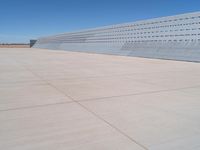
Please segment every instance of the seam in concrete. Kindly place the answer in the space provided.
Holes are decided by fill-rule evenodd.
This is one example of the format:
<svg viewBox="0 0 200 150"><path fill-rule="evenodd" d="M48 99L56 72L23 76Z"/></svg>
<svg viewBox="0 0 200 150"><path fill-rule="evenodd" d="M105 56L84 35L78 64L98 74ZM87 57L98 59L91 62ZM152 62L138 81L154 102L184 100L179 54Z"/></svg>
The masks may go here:
<svg viewBox="0 0 200 150"><path fill-rule="evenodd" d="M45 104L39 105L29 106L19 107L7 109L1 109L0 112L10 111L17 110L29 109L36 108L45 107L49 106L60 105L70 103L74 103L74 101L69 101L63 102L65 101L56 103Z"/></svg>
<svg viewBox="0 0 200 150"><path fill-rule="evenodd" d="M48 104L38 105L31 106L19 107L7 109L4 109L0 110L0 112L7 111L17 110L26 109L37 108L41 107L45 107L55 105L60 105L64 104L73 103L76 101L77 102L81 102L79 103L83 102L98 101L104 100L108 101L108 99L124 97L135 96L140 95L144 95L155 94L160 93L173 91L177 91L182 92L179 90L186 89L196 88L200 87L200 86L194 86L196 87L191 87L175 89L171 90L163 90L157 91L145 92L132 94L122 95L106 97L95 98L89 99L76 100L72 101L68 101L64 102L66 101L61 102ZM57 90L59 93L60 91L60 90L51 84L47 84ZM71 99L73 99L72 97L68 95L67 97ZM63 96L66 96L66 93L64 92L61 93L65 95Z"/></svg>
<svg viewBox="0 0 200 150"><path fill-rule="evenodd" d="M157 91L145 92L138 93L132 94L122 95L106 97L97 98L81 100L76 100L65 92L58 88L52 84L47 80L42 77L33 71L28 68L27 68L25 64L22 64L26 69L36 76L41 80L58 91L59 92L63 94L67 97L73 101L69 102L63 102L51 104L47 104L38 106L27 107L19 108L12 109L14 110L19 109L27 109L37 107L43 107L53 105L60 105L68 103L75 103L77 104L91 114L109 126L114 129L119 133L124 136L128 139L132 141L134 143L146 150L148 150L148 148L144 145L140 143L133 138L128 135L124 132L108 121L93 111L83 104L82 103L82 102L87 101L104 100L102 99L109 98L113 98L136 95L140 95L149 94L165 92L172 91L179 91L183 89L197 88L200 87L200 85L189 87L178 88L162 90Z"/></svg>
<svg viewBox="0 0 200 150"><path fill-rule="evenodd" d="M115 126L113 125L109 122L97 114L91 110L87 108L87 107L80 103L81 102L76 101L77 105L78 104L86 110L91 113L99 119L106 123L107 124L114 129L120 133L124 136L126 137L133 142L141 147L145 150L148 150L148 148L142 144L135 140L131 137L125 133Z"/></svg>
<svg viewBox="0 0 200 150"><path fill-rule="evenodd" d="M148 150L148 148L142 144L141 144L125 133L118 128L113 125L109 122L101 117L97 114L89 109L85 106L83 105L79 102L74 99L70 96L68 95L64 92L53 85L47 81L31 70L29 69L25 66L23 65L25 64L22 64L25 68L39 78L43 81L47 83L47 84L55 89L59 92L63 94L77 104L85 110L100 120L109 126L114 129L119 133L124 136L131 141L139 146L145 150Z"/></svg>
<svg viewBox="0 0 200 150"><path fill-rule="evenodd" d="M158 93L174 91L179 91L185 89L197 88L200 87L200 85L196 85L198 86L194 86L181 88L170 89L162 90L155 91L143 92L131 94L118 95L114 96L103 97L87 99L77 100L73 100L77 102L83 102L92 101L108 99L116 98L121 97L125 97L137 95L145 95ZM48 82L48 80L43 79L43 78L29 69L23 65L25 69L29 71L33 74L42 80L42 82L45 82L41 85L48 85L52 87L58 91L60 92L60 89L59 89L55 86ZM69 101L65 102L62 102L49 104L39 105L35 105L35 107L44 107L50 105L55 105L60 104L71 103L74 101ZM9 109L4 110L0 110L1 111L6 111L19 109L23 109L34 108L34 106L28 106L26 107L21 107ZM63 93L65 97L66 95L66 93L62 91L62 95ZM71 96L67 95L68 98L73 99ZM40 85L39 83L38 85Z"/></svg>
<svg viewBox="0 0 200 150"><path fill-rule="evenodd" d="M55 80L64 81L74 79L72 80L77 79L82 79L80 80L84 79L99 78L114 77L112 76L116 77L120 77L122 76L129 77L133 75L149 74L164 73L166 72L153 72L149 73L143 72L142 73L136 72L137 73L123 74L114 74L106 75L92 76L78 77L64 78L60 77L62 78L48 79L47 78L48 82L50 80ZM167 71L172 73L177 72L183 72L183 73L186 71ZM149 82L145 82L143 83L147 83ZM61 72L64 73L66 72Z"/></svg>
<svg viewBox="0 0 200 150"><path fill-rule="evenodd" d="M151 91L147 92L143 92L131 94L118 95L114 96L103 97L95 98L87 99L77 100L81 102L92 101L100 100L109 99L121 97L125 97L137 95L145 95L158 93L167 92L174 91L178 91L182 90L187 89L197 88L200 87L200 85L196 86L182 88L170 89L163 90Z"/></svg>

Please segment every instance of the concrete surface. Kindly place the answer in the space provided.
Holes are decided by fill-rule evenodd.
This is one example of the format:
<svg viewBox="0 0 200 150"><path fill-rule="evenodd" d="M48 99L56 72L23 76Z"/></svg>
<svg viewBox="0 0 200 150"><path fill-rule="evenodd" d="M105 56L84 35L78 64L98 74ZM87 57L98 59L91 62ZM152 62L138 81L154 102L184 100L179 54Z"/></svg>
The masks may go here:
<svg viewBox="0 0 200 150"><path fill-rule="evenodd" d="M147 149L152 150L200 150L200 63L172 61L108 55L92 54L73 52L36 49L0 49L0 149L5 150L85 150L143 150Z"/></svg>

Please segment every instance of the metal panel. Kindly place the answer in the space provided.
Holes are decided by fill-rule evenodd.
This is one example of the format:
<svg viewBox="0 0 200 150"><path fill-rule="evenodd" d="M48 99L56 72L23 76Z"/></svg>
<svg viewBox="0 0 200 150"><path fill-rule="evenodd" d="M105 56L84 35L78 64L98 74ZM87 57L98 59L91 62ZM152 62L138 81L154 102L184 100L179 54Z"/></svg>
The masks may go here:
<svg viewBox="0 0 200 150"><path fill-rule="evenodd" d="M200 12L192 13L174 16L152 19L130 23L119 24L115 25L98 28L91 29L75 32L66 33L58 35L41 38L39 38L34 46L36 48L42 48L75 51L88 52L97 53L112 54L144 57L157 58L170 59L192 61L200 61Z"/></svg>

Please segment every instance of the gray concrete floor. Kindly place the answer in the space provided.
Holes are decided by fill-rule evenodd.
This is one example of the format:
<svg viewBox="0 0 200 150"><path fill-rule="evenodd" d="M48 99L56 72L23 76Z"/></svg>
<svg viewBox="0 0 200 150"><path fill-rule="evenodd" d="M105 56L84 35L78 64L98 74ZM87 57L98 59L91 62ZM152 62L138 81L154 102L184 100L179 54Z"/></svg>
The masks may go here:
<svg viewBox="0 0 200 150"><path fill-rule="evenodd" d="M0 49L0 149L3 150L143 150L147 149L152 150L200 150L200 63L185 62L139 58L96 54L36 49Z"/></svg>

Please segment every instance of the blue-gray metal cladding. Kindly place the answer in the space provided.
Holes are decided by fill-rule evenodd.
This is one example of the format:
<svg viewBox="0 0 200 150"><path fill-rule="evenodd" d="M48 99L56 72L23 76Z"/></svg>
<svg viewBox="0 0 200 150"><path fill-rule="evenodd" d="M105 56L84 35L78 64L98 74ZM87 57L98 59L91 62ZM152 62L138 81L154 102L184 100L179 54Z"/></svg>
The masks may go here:
<svg viewBox="0 0 200 150"><path fill-rule="evenodd" d="M152 58L158 58L180 60L192 61L196 61L200 62L200 12L194 12L196 13L191 13L167 17L152 19L130 23L119 24L97 28L90 29L77 32L71 32L47 37L39 38L34 46L36 48L42 48L73 51L98 53L109 54L123 55L130 56L136 56Z"/></svg>

